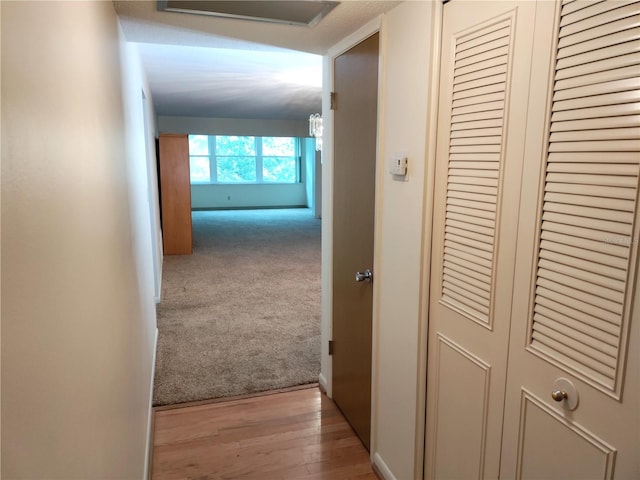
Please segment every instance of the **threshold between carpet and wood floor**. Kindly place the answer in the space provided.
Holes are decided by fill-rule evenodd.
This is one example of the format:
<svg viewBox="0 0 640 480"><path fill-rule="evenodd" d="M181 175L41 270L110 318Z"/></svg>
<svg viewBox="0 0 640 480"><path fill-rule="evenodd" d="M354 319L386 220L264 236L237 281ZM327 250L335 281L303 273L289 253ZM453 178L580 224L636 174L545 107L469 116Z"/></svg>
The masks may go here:
<svg viewBox="0 0 640 480"><path fill-rule="evenodd" d="M158 306L158 342L153 405L168 405L242 395L317 382L320 368L320 220L314 218L310 209L277 209L272 210L196 211L192 212L194 248L193 255L168 256L164 258L161 302Z"/></svg>
<svg viewBox="0 0 640 480"><path fill-rule="evenodd" d="M231 479L254 480L378 480L369 459L369 454L333 402L315 386L290 391L171 409L156 409L154 415L154 447L152 463L152 480L192 479L205 480Z"/></svg>

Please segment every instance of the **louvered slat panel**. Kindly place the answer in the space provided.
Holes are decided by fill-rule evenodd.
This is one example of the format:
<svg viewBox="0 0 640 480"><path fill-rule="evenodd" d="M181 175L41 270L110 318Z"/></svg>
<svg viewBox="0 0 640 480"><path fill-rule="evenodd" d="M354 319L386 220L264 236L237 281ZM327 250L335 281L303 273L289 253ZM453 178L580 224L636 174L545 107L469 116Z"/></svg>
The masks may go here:
<svg viewBox="0 0 640 480"><path fill-rule="evenodd" d="M465 276L468 277L469 282L479 287L483 286L485 287L489 284L490 276L484 273L478 271L478 269L469 268L469 264L454 256L453 256L444 263L450 269L456 271Z"/></svg>
<svg viewBox="0 0 640 480"><path fill-rule="evenodd" d="M589 231L596 239L603 238L603 234L616 234L623 237L630 237L631 233L631 225L620 222L607 220L597 219L592 217L586 217L575 215L567 215L546 210L541 218L547 225L546 229L550 231L564 231L561 229L569 229L578 228L582 231ZM585 238L590 238L584 235Z"/></svg>
<svg viewBox="0 0 640 480"><path fill-rule="evenodd" d="M508 45L509 40L508 36L505 36L489 41L470 48L466 50L458 51L456 53L456 61L468 59L500 49Z"/></svg>
<svg viewBox="0 0 640 480"><path fill-rule="evenodd" d="M450 134L451 140L461 138L469 139L473 139L485 137L492 137L501 135L502 130L501 126L496 128L476 128L474 132L467 131L470 129L464 129L464 131L458 131L452 130Z"/></svg>
<svg viewBox="0 0 640 480"><path fill-rule="evenodd" d="M456 264L456 259L460 259L467 267L490 278L491 271L491 260L483 258L479 255L474 255L474 251L472 249L460 244L456 245L454 243L453 247L449 246L445 246L445 253L450 257L447 259Z"/></svg>
<svg viewBox="0 0 640 480"><path fill-rule="evenodd" d="M583 344L579 344L571 338L562 336L555 331L551 331L536 323L536 327L533 333L534 338L538 338L541 343L545 344L549 347L558 349L564 355L580 362L584 365L605 376L613 374L616 370L609 363L604 355L599 355L587 346Z"/></svg>
<svg viewBox="0 0 640 480"><path fill-rule="evenodd" d="M625 5L618 0L611 2L607 2L600 6L600 12L593 16L583 15L582 21L566 22L562 25L560 36L563 37L592 29L597 30L600 26L628 17L633 17L636 12L636 7L632 4Z"/></svg>
<svg viewBox="0 0 640 480"><path fill-rule="evenodd" d="M619 109L624 109L622 115L636 114L639 110L638 103L640 100L640 90L628 90L626 91L617 91L611 94L602 94L595 97L591 97L562 100L564 101L557 100L554 104L555 115L560 116L566 116L565 119L582 118L596 118L602 116L599 112L604 107L613 107ZM604 113L611 115L611 112Z"/></svg>
<svg viewBox="0 0 640 480"><path fill-rule="evenodd" d="M453 177L449 177L449 186L451 191L458 191L476 193L488 195L495 197L497 194L497 187L479 185L473 184L469 181L458 182L454 181Z"/></svg>
<svg viewBox="0 0 640 480"><path fill-rule="evenodd" d="M541 241L546 241L553 242L597 252L614 257L626 258L628 253L624 245L617 245L613 243L609 244L607 241L595 240L591 240L587 238L582 238L577 236L567 235L556 233L551 230L544 229L541 234Z"/></svg>
<svg viewBox="0 0 640 480"><path fill-rule="evenodd" d="M606 0L597 0L571 1L567 0L563 2L562 11L562 18L571 14L577 11L582 10L591 6L604 2Z"/></svg>
<svg viewBox="0 0 640 480"><path fill-rule="evenodd" d="M561 80L557 80L555 83L555 88L557 91L576 87L614 81L628 78L637 79L638 75L637 66L633 65L620 68L612 69L579 75L574 76Z"/></svg>
<svg viewBox="0 0 640 480"><path fill-rule="evenodd" d="M561 183L561 184L570 183L585 185L602 185L618 187L626 187L634 190L637 184L634 180L634 172L625 176L616 174L603 168L598 172L593 171L593 166L583 167L579 170L575 164L572 169L560 170L556 164L555 170L548 170L547 181L552 184ZM628 195L623 195L619 198L627 198L634 199L633 191L626 194ZM632 166L627 170L631 172L634 167ZM608 165L609 168L617 165ZM630 167L625 165L624 167Z"/></svg>
<svg viewBox="0 0 640 480"><path fill-rule="evenodd" d="M595 152L593 151L608 152L613 150L624 151L631 151L635 152L640 151L640 139L635 140L607 141L560 142L562 141L550 143L549 152Z"/></svg>
<svg viewBox="0 0 640 480"><path fill-rule="evenodd" d="M569 73L573 71L569 67L572 67L589 64L603 60L626 56L632 54L629 52L637 52L640 47L636 44L620 43L595 50L563 58L558 60L557 65L559 78L564 78L567 74L566 69Z"/></svg>
<svg viewBox="0 0 640 480"><path fill-rule="evenodd" d="M620 282L624 283L626 276L626 268L623 269L612 267L606 264L597 263L596 259L587 261L582 258L577 258L574 256L585 252L590 258L594 258L591 253L583 249L575 248L566 245L547 242L542 242L539 259L544 259L570 268L572 270L562 270L569 272L576 272L584 278L586 276L594 283L600 279L605 278L609 278L616 281L615 284L620 288ZM608 284L614 285L613 280Z"/></svg>
<svg viewBox="0 0 640 480"><path fill-rule="evenodd" d="M593 317L586 317L586 322L583 314L567 308L562 309L562 306L556 303L551 303L552 308L540 304L536 305L534 313L539 314L546 319L551 324L557 325L558 327L563 326L582 333L610 347L617 348L618 338L613 334L592 326L593 321Z"/></svg>
<svg viewBox="0 0 640 480"><path fill-rule="evenodd" d="M598 183L604 183L604 180L600 181L598 179L588 180L581 184L577 184L578 179L568 179L568 183L561 183L559 182L549 185L547 191L560 192L577 195L587 192L591 197L620 198L618 199L635 200L635 188L631 188L623 189L614 187L602 186L594 186ZM564 177L563 175L555 175L547 180L551 182L551 178ZM584 186L589 185L588 191Z"/></svg>
<svg viewBox="0 0 640 480"><path fill-rule="evenodd" d="M590 245L573 245L552 240L542 240L540 243L540 248L569 255L573 255L582 258L587 255L591 261L622 269L626 268L626 257L611 255L611 249L606 249L606 253L598 252L592 249L584 247ZM546 232L551 232L563 234L568 234L563 238L568 238L574 235L579 238L591 238L596 240L596 242L603 243L607 241L607 237L603 237L603 232L596 230L587 230L591 233L587 236L583 232L588 229L557 223L543 222L542 226ZM622 248L619 252L623 253Z"/></svg>
<svg viewBox="0 0 640 480"><path fill-rule="evenodd" d="M566 359L565 362L575 362L579 363L591 371L591 375L597 380L604 381L615 373L615 369L608 367L604 364L595 360L588 355L557 340L557 338L550 337L539 331L534 331L533 336L542 348L546 348L556 356L560 358Z"/></svg>
<svg viewBox="0 0 640 480"><path fill-rule="evenodd" d="M475 143L468 145L454 145L453 142L450 148L450 153L468 153L476 151L480 153L499 153L500 149L500 144L489 144Z"/></svg>
<svg viewBox="0 0 640 480"><path fill-rule="evenodd" d="M508 45L506 45L482 53L478 55L465 58L460 58L456 60L453 67L457 70L464 67L488 60L502 57L508 54L509 49Z"/></svg>
<svg viewBox="0 0 640 480"><path fill-rule="evenodd" d="M451 205L447 205L446 211L448 215L451 212L458 213L472 217L490 221L495 221L495 212L469 208L462 206Z"/></svg>
<svg viewBox="0 0 640 480"><path fill-rule="evenodd" d="M504 102L498 101L494 101L492 102L485 102L462 107L456 107L452 109L452 115L461 115L470 113L474 113L483 111L496 110L500 110L504 109Z"/></svg>
<svg viewBox="0 0 640 480"><path fill-rule="evenodd" d="M452 104L452 108L455 110L457 108L472 105L484 104L485 103L497 101L501 101L504 97L500 91L496 93L488 94L481 97L473 97L453 100Z"/></svg>
<svg viewBox="0 0 640 480"><path fill-rule="evenodd" d="M637 90L640 84L640 80L637 78L631 78L583 86L572 88L568 88L564 90L555 91L554 97L554 101L572 99L590 96L593 95L600 95L612 93L629 90Z"/></svg>
<svg viewBox="0 0 640 480"><path fill-rule="evenodd" d="M564 131L589 130L594 130L624 127L631 127L637 129L640 124L640 115L627 115L621 116L595 118L591 118L579 120L558 121L554 122L551 132ZM640 104L635 104L639 107L636 111L640 112Z"/></svg>
<svg viewBox="0 0 640 480"><path fill-rule="evenodd" d="M613 393L619 386L620 350L626 330L630 260L636 241L633 236L637 205L640 152L640 44L640 2L598 2L584 7L584 2L564 3L560 27L543 203L535 297L530 342L533 349L561 366Z"/></svg>
<svg viewBox="0 0 640 480"><path fill-rule="evenodd" d="M501 141L500 137L492 136L483 136L485 137L459 138L451 138L450 142L451 146L464 145L478 146L483 145L500 145Z"/></svg>
<svg viewBox="0 0 640 480"><path fill-rule="evenodd" d="M557 162L574 163L589 163L594 164L603 163L607 164L612 163L620 163L633 164L635 169L638 162L637 153L635 152L612 152L610 151L605 153L595 152L573 152L551 153L548 156L547 160L549 164Z"/></svg>
<svg viewBox="0 0 640 480"><path fill-rule="evenodd" d="M617 0L615 1L609 1L597 3L588 6L579 11L566 14L562 17L561 26L566 26L585 19L593 17L602 13L622 7L634 3L636 0Z"/></svg>
<svg viewBox="0 0 640 480"><path fill-rule="evenodd" d="M443 261L442 300L473 320L490 327L493 267L500 170L502 154L505 95L510 67L509 50L512 39L512 18L507 17L491 25L466 34L457 38L454 58L452 116L451 115L445 222L445 245Z"/></svg>
<svg viewBox="0 0 640 480"><path fill-rule="evenodd" d="M444 282L445 284L449 283L461 289L482 299L480 302L484 304L486 295L488 291L488 285L478 285L472 280L474 279L465 278L463 282L459 275L453 276L447 274L444 277ZM486 306L488 307L488 302Z"/></svg>
<svg viewBox="0 0 640 480"><path fill-rule="evenodd" d="M535 312L542 311L546 312L546 316L559 323L565 323L575 321L586 326L581 329L587 331L592 331L597 336L603 338L608 338L611 345L617 345L619 340L617 335L618 329L618 325L601 322L600 318L589 313L576 309L569 305L557 302L550 297L540 297L540 301L535 306Z"/></svg>
<svg viewBox="0 0 640 480"><path fill-rule="evenodd" d="M614 368L616 361L616 352L617 348L612 348L605 343L592 338L584 334L579 330L573 330L562 325L552 321L541 315L537 314L535 317L537 330L549 337L554 338L565 345L570 346L575 350L586 353L591 357L596 360L603 363L607 368Z"/></svg>
<svg viewBox="0 0 640 480"><path fill-rule="evenodd" d="M469 50L470 48L479 46L500 38L508 37L510 34L509 30L510 26L507 20L496 25L489 31L478 31L476 35L469 35L464 37L464 41L460 41L456 46L456 50L459 52L463 52ZM460 59L460 56L455 57Z"/></svg>
<svg viewBox="0 0 640 480"><path fill-rule="evenodd" d="M622 55L611 57L606 57L600 60L586 63L576 64L576 66L568 68L563 68L561 72L556 75L556 79L560 80L577 77L589 74L593 74L611 69L617 69L637 64L640 57L640 52Z"/></svg>
<svg viewBox="0 0 640 480"><path fill-rule="evenodd" d="M563 204L571 206L586 206L614 210L612 216L621 212L626 212L627 217L631 216L635 203L628 200L622 200L615 198L597 198L587 195L569 195L562 193L549 192L544 196L548 204ZM549 185L546 190L552 189L555 186ZM551 208L554 208L550 205L545 205Z"/></svg>
<svg viewBox="0 0 640 480"><path fill-rule="evenodd" d="M485 59L485 60L458 67L454 70L454 75L459 76L463 78L467 75L472 73L482 71L496 67L506 65L504 56L498 56Z"/></svg>
<svg viewBox="0 0 640 480"><path fill-rule="evenodd" d="M600 305L600 299L588 297L577 291L572 291L552 282L552 281L543 278L538 281L539 285L536 291L539 299L536 304L544 305L547 300L551 301L583 314L587 316L591 316L594 320L593 326L598 328L606 332L615 333L620 327L619 316L607 309L607 305ZM565 295L568 290L574 296ZM590 299L590 302L585 302L584 298Z"/></svg>
<svg viewBox="0 0 640 480"><path fill-rule="evenodd" d="M590 43L596 40L601 41L602 37L614 36L616 34L640 25L640 21L637 16L632 15L627 17L593 27L585 29L576 33L564 36L562 32L568 29L566 27L561 29L560 38L558 45L559 50L573 46L580 51L593 47Z"/></svg>
<svg viewBox="0 0 640 480"><path fill-rule="evenodd" d="M498 183L496 178L487 178L467 176L453 175L449 175L449 180L451 184L460 184L479 185L484 186L497 187Z"/></svg>
<svg viewBox="0 0 640 480"><path fill-rule="evenodd" d="M589 130L585 132L581 131L556 132L551 134L551 142L579 142L584 141L586 137L592 140L632 140L638 137L638 132L640 132L640 127L631 127L633 128L609 129L601 129Z"/></svg>
<svg viewBox="0 0 640 480"><path fill-rule="evenodd" d="M475 112L462 114L454 114L452 117L452 123L465 122L473 122L481 120L494 119L502 119L502 109L495 109L493 110L484 110L479 112Z"/></svg>

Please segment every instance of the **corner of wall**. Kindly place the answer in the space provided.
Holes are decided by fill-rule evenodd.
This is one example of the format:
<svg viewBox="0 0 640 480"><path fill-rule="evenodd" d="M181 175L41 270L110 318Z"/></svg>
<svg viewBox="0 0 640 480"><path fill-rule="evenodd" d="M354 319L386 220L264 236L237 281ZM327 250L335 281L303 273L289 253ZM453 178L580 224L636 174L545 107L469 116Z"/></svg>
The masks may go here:
<svg viewBox="0 0 640 480"><path fill-rule="evenodd" d="M389 468L379 454L377 452L373 454L373 465L375 472L385 480L397 480Z"/></svg>

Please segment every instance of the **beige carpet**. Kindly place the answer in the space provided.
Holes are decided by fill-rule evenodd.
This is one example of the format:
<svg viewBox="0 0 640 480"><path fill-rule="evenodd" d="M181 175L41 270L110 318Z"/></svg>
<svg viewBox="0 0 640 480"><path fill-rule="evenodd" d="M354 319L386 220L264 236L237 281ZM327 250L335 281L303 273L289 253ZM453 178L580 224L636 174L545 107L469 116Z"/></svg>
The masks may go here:
<svg viewBox="0 0 640 480"><path fill-rule="evenodd" d="M308 209L284 209L280 210L220 211L193 211L194 254L184 256L165 256L163 270L162 300L158 307L159 336L154 391L154 405L164 405L239 395L315 382L320 370L320 223Z"/></svg>

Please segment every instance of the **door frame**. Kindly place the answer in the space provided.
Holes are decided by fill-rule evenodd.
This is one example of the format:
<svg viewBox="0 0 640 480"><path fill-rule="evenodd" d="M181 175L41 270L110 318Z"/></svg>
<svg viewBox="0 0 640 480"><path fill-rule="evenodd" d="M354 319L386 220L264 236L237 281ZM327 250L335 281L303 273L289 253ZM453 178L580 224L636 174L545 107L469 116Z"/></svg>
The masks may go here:
<svg viewBox="0 0 640 480"><path fill-rule="evenodd" d="M427 479L426 450L426 434L427 410L430 406L427 401L427 378L428 356L429 321L431 279L433 220L435 195L436 147L438 125L441 61L441 49L444 6L449 0L438 0L432 2L431 47L431 58L429 84L429 97L428 101L429 109L427 121L427 149L424 187L425 191L423 202L423 226L422 230L423 250L421 270L420 322L419 338L417 391L419 412L416 421L416 441L414 457L415 459L414 472L422 472L421 478Z"/></svg>

